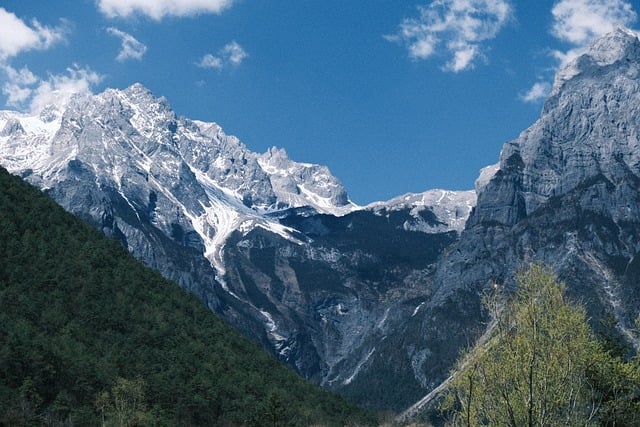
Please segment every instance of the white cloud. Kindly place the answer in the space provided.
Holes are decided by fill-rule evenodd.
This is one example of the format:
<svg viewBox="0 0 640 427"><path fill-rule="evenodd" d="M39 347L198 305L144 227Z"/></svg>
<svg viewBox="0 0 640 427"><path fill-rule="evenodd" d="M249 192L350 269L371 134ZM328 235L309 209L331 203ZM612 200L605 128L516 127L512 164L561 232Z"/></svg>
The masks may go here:
<svg viewBox="0 0 640 427"><path fill-rule="evenodd" d="M479 55L479 51L478 46L474 45L467 45L458 47L451 50L454 52L454 56L452 60L447 63L447 69L454 72L459 72L472 67L473 66L472 62Z"/></svg>
<svg viewBox="0 0 640 427"><path fill-rule="evenodd" d="M630 3L623 0L561 0L552 8L552 15L554 20L551 32L558 39L576 45L584 45L590 43L594 38L613 31L618 26L628 26L638 19Z"/></svg>
<svg viewBox="0 0 640 427"><path fill-rule="evenodd" d="M64 25L57 27L48 27L41 24L35 19L31 21L31 25L29 25L12 13L1 7L0 8L0 60L6 60L7 58L15 56L22 52L34 49L47 49L56 43L64 40L67 30Z"/></svg>
<svg viewBox="0 0 640 427"><path fill-rule="evenodd" d="M430 58L442 50L446 51L451 58L444 66L445 70L457 72L473 68L475 60L485 57L482 50L483 43L496 37L499 32L512 16L513 11L509 0L434 0L427 6L419 6L419 18L405 19L400 26L400 30L396 35L385 36L386 40L402 42L407 45L410 57L417 60Z"/></svg>
<svg viewBox="0 0 640 427"><path fill-rule="evenodd" d="M102 76L87 68L82 68L75 66L66 70L66 74L49 75L47 79L41 79L26 68L16 70L9 66L2 66L8 81L2 86L2 91L7 97L7 105L22 109L27 109L34 113L41 111L45 106L52 105L60 106L66 105L73 94L91 92L91 88L102 80Z"/></svg>
<svg viewBox="0 0 640 427"><path fill-rule="evenodd" d="M241 63L248 55L240 45L237 42L233 41L228 44L222 49L221 54L223 58L227 58L229 62L236 65Z"/></svg>
<svg viewBox="0 0 640 427"><path fill-rule="evenodd" d="M219 69L223 68L223 63L222 59L215 56L211 54L207 54L203 56L203 57L197 64L199 67L204 68Z"/></svg>
<svg viewBox="0 0 640 427"><path fill-rule="evenodd" d="M82 68L75 66L72 68L67 68L67 74L50 75L48 79L40 81L38 85L35 89L30 104L30 110L33 112L38 112L48 105L66 105L74 94L83 93L90 93L92 86L96 85L102 80L102 76L87 68Z"/></svg>
<svg viewBox="0 0 640 427"><path fill-rule="evenodd" d="M220 69L224 68L226 66L238 66L248 55L242 47L237 42L232 41L219 50L218 55L206 54L201 59L196 65L201 68Z"/></svg>
<svg viewBox="0 0 640 427"><path fill-rule="evenodd" d="M235 0L97 0L99 10L106 16L110 18L123 17L127 17L133 15L145 15L153 19L158 21L168 16L176 16L180 17L191 16L203 13L211 13L218 14L232 5Z"/></svg>
<svg viewBox="0 0 640 427"><path fill-rule="evenodd" d="M556 63L552 70L554 74L584 52L594 39L612 31L619 26L628 27L637 21L637 15L631 4L625 0L557 0L551 11L553 20L550 32L558 41L568 44L569 48L565 50L551 50L551 55ZM533 85L520 99L526 102L534 103L545 99L552 87L551 82L538 82Z"/></svg>
<svg viewBox="0 0 640 427"><path fill-rule="evenodd" d="M573 59L580 55L589 44L596 38L612 31L619 26L628 27L636 21L637 16L630 3L624 0L559 0L552 9L553 22L551 30L551 34L559 40L570 44L574 47L565 52L556 50L551 53L560 63L561 68Z"/></svg>
<svg viewBox="0 0 640 427"><path fill-rule="evenodd" d="M147 46L140 42L131 35L118 29L113 27L107 28L107 32L121 39L121 50L115 60L122 62L128 59L133 59L140 60L147 50Z"/></svg>
<svg viewBox="0 0 640 427"><path fill-rule="evenodd" d="M588 45L589 44L584 44L565 51L557 50L551 50L550 54L556 61L558 65L554 68L554 72L566 66L571 61L584 53Z"/></svg>
<svg viewBox="0 0 640 427"><path fill-rule="evenodd" d="M32 90L29 86L36 84L39 80L27 67L17 70L9 66L4 66L3 68L8 80L3 86L2 91L7 97L6 105L10 106L17 107L23 104L31 95Z"/></svg>
<svg viewBox="0 0 640 427"><path fill-rule="evenodd" d="M542 100L546 99L551 90L551 84L547 82L536 82L528 91L520 96L520 99L525 102L532 103L536 103Z"/></svg>

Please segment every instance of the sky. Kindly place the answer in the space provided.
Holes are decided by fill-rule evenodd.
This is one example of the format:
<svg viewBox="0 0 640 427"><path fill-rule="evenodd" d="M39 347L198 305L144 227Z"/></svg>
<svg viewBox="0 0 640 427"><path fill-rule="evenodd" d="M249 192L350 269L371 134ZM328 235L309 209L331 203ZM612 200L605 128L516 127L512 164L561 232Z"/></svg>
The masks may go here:
<svg viewBox="0 0 640 427"><path fill-rule="evenodd" d="M79 91L100 92L107 88L123 89L139 81L157 96L165 96L178 115L218 123L226 133L237 136L251 151L262 152L273 146L284 148L292 160L325 165L341 180L354 203L363 204L430 189L471 190L481 168L496 163L502 146L536 121L557 69L578 55L596 37L621 26L636 29L640 2L624 0L79 0L0 0L0 108L32 112Z"/></svg>

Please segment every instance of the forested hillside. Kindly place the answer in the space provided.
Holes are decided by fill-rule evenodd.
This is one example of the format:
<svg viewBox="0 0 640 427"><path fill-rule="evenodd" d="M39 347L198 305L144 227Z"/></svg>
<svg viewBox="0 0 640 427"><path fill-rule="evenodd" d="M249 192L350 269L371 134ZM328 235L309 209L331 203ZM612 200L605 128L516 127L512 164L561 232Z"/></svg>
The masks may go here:
<svg viewBox="0 0 640 427"><path fill-rule="evenodd" d="M155 272L142 266L115 241L111 241L61 208L39 191L1 169L0 177L0 425L240 425L342 425L346 423L373 424L375 420L372 415L304 381L222 322L193 297Z"/></svg>

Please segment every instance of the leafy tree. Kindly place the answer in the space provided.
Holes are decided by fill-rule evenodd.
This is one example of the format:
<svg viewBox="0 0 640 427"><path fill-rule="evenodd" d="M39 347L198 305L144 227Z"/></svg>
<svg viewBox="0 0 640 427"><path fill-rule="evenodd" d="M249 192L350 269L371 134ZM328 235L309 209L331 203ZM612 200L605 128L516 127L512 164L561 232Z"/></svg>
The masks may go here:
<svg viewBox="0 0 640 427"><path fill-rule="evenodd" d="M270 426L277 427L277 426L284 425L288 418L287 413L286 401L283 393L277 390L272 390L267 397L266 402L265 415L265 419Z"/></svg>
<svg viewBox="0 0 640 427"><path fill-rule="evenodd" d="M451 413L450 425L494 425L515 426L582 425L594 424L599 406L594 397L588 374L601 359L607 357L589 328L584 307L568 302L564 295L564 287L549 269L538 265L533 265L518 275L518 291L512 301L505 301L499 296L488 297L486 304L494 319L491 338L474 348L460 360L444 405Z"/></svg>
<svg viewBox="0 0 640 427"><path fill-rule="evenodd" d="M147 410L147 406L145 392L146 383L141 377L131 380L119 377L110 392L106 391L99 393L95 403L100 413L103 426L126 427L133 426L152 425L152 419L151 415Z"/></svg>

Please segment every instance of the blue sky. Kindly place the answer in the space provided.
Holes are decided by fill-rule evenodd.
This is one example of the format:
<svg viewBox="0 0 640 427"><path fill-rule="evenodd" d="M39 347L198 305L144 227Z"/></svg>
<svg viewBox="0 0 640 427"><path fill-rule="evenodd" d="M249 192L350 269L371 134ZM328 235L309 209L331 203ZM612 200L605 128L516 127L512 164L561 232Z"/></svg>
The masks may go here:
<svg viewBox="0 0 640 427"><path fill-rule="evenodd" d="M293 160L327 165L345 186L354 202L361 204L434 188L457 190L471 189L481 167L497 162L501 146L536 121L556 69L579 53L593 38L621 25L636 29L640 4L626 0L109 0L39 1L33 0L0 0L0 109L34 110L73 91L99 92L109 87L123 89L138 81L160 96L165 96L179 115L219 123L228 134L236 135L253 151L263 152L271 146L284 147Z"/></svg>

